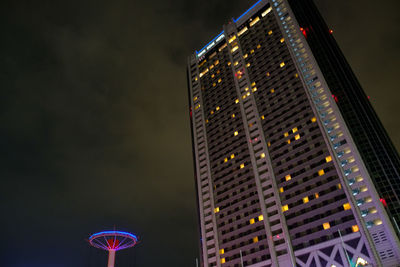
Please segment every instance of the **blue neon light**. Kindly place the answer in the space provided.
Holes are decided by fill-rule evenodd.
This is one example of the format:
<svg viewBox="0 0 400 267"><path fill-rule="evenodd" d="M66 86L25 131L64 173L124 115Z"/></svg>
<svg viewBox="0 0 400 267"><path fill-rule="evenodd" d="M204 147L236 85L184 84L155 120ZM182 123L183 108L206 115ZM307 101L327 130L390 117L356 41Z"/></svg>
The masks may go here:
<svg viewBox="0 0 400 267"><path fill-rule="evenodd" d="M204 51L202 50L206 50L209 45L210 45L220 37L224 34L224 31L223 31L219 34L206 45L201 49L200 48L200 52L198 52L196 49L196 54L200 54L202 52ZM218 42L220 40L219 38Z"/></svg>
<svg viewBox="0 0 400 267"><path fill-rule="evenodd" d="M261 0L260 0L257 2L246 11L239 17L237 19L233 19L233 20L235 23L239 20L245 15L249 12L261 2L263 1Z"/></svg>
<svg viewBox="0 0 400 267"><path fill-rule="evenodd" d="M100 235L109 234L118 234L127 235L133 238L137 241L137 237L136 236L132 234L127 232L115 231L105 231L97 233L96 233L89 237L91 238L88 239L92 239L92 238Z"/></svg>

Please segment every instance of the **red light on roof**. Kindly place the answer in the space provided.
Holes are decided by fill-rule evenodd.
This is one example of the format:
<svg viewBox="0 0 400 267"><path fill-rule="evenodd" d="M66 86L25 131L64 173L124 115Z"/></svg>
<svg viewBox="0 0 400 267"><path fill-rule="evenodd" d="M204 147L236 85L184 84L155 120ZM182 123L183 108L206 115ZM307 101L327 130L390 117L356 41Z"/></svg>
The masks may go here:
<svg viewBox="0 0 400 267"><path fill-rule="evenodd" d="M369 100L370 98L370 96L366 96L368 97Z"/></svg>
<svg viewBox="0 0 400 267"><path fill-rule="evenodd" d="M307 33L306 29L305 29L301 27L300 29L304 36L307 37Z"/></svg>
<svg viewBox="0 0 400 267"><path fill-rule="evenodd" d="M332 34L333 32L332 28L331 30L330 28L329 33Z"/></svg>
<svg viewBox="0 0 400 267"><path fill-rule="evenodd" d="M387 207L387 204L385 199L384 198L380 198L381 203L385 206L383 207Z"/></svg>
<svg viewBox="0 0 400 267"><path fill-rule="evenodd" d="M337 95L336 97L333 93L332 96L333 99L334 97L335 102L338 103L338 100Z"/></svg>

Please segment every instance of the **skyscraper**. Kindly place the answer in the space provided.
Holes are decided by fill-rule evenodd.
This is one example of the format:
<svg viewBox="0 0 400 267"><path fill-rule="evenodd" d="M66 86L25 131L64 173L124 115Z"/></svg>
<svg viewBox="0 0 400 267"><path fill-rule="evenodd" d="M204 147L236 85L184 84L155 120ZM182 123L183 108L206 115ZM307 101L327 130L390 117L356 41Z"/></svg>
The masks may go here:
<svg viewBox="0 0 400 267"><path fill-rule="evenodd" d="M259 0L249 10L223 27L223 31L203 48L188 58L188 77L196 185L198 194L202 266L348 266L355 263L373 266L400 266L400 246L396 224L399 214L399 157L363 91L335 42L331 32L322 19L311 0Z"/></svg>

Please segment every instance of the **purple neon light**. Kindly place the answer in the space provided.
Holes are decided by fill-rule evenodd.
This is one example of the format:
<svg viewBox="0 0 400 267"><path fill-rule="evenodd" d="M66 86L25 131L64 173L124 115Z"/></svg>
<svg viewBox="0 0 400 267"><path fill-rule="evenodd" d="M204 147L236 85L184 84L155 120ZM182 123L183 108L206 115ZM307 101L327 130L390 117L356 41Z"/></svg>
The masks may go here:
<svg viewBox="0 0 400 267"><path fill-rule="evenodd" d="M104 231L92 235L89 239L90 244L95 247L109 251L109 250L113 250L117 251L123 249L135 246L138 240L136 236L132 234L127 232L115 231Z"/></svg>

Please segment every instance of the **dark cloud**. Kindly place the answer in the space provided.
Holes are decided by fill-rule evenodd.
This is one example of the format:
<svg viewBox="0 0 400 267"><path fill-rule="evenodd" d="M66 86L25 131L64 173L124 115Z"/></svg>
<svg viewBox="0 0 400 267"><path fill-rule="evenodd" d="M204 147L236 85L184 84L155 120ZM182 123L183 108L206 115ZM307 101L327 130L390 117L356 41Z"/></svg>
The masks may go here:
<svg viewBox="0 0 400 267"><path fill-rule="evenodd" d="M85 239L92 232L114 227L135 232L142 238L141 244L130 252L121 253L120 262L128 266L192 266L198 251L197 221L187 100L186 61L188 55L205 44L222 30L222 24L239 15L255 1L185 1L181 0L159 1L119 1L2 1L0 11L1 48L0 59L0 144L3 151L0 164L1 185L0 194L3 234L0 255L7 266L95 266L104 262L104 254L88 247ZM399 125L396 110L396 101L398 97L396 75L399 60L397 51L399 18L394 0L379 6L363 1L329 1L317 0L323 14L335 32L335 36L377 110L397 147L400 147Z"/></svg>

